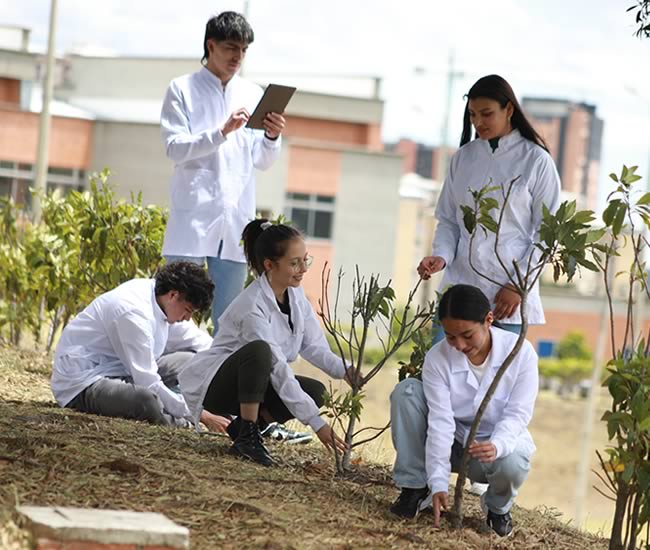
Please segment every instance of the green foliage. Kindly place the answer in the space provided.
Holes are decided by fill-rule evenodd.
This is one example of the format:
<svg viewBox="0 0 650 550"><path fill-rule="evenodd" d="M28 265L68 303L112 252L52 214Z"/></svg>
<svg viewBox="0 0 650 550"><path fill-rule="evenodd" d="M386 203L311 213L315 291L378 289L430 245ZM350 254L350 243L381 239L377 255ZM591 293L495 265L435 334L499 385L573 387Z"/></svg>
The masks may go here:
<svg viewBox="0 0 650 550"><path fill-rule="evenodd" d="M560 358L541 358L539 361L539 375L548 378L557 378L567 383L577 383L582 380L590 378L593 368L593 363L589 360L574 358L558 359Z"/></svg>
<svg viewBox="0 0 650 550"><path fill-rule="evenodd" d="M556 350L557 357L560 359L574 359L583 360L589 362L592 358L592 354L586 343L584 334L579 331L571 331L564 336L557 345Z"/></svg>
<svg viewBox="0 0 650 550"><path fill-rule="evenodd" d="M650 357L646 351L645 345L642 341L636 351L626 357L620 355L609 363L609 375L602 385L607 387L612 398L612 408L604 413L602 420L607 423L608 437L614 444L605 450L609 458L602 461L604 470L608 477L610 489L616 497L624 492L627 502L631 502L631 511L637 514L637 524L632 526L631 536L633 541L650 520Z"/></svg>
<svg viewBox="0 0 650 550"><path fill-rule="evenodd" d="M364 396L363 391L354 395L350 392L340 392L330 388L330 391L326 391L324 395L324 400L325 416L333 419L352 418L359 421L363 407L362 401Z"/></svg>
<svg viewBox="0 0 650 550"><path fill-rule="evenodd" d="M517 273L511 274L513 285L524 290L531 289L545 264L552 265L554 278L556 282L564 275L570 283L580 266L592 271L598 271L598 266L588 258L591 249L589 245L600 240L604 234L604 230L592 230L591 225L595 218L593 211L577 211L575 201L564 201L555 213L551 213L546 206L542 205L543 218L540 228L540 239L534 244L538 251L539 258L525 258L524 261L530 261L528 265L516 264L515 268L522 277L526 274L526 280L515 280ZM461 205L465 229L473 236L477 228L483 229L484 234L492 233L497 235L504 212L495 198L489 195L499 192L506 204L514 186L520 177L516 176L509 183L500 185L488 185L477 190L470 189L473 202L473 206ZM493 211L498 212L498 218L493 217Z"/></svg>
<svg viewBox="0 0 650 550"><path fill-rule="evenodd" d="M423 329L413 334L411 338L413 345L412 350L407 360L401 360L397 363L401 366L398 371L398 380L401 381L407 378L416 378L421 380L422 376L422 370L425 356L431 347L434 332L440 329L439 324L433 323L430 329Z"/></svg>
<svg viewBox="0 0 650 550"><path fill-rule="evenodd" d="M167 214L159 207L142 205L141 194L129 201L116 200L113 190L108 183L109 170L91 176L89 191L73 191L65 196L54 193L43 198L42 221L37 227L20 217L12 202L6 199L0 200L0 221L3 230L0 242L0 275L6 284L0 288L0 335L17 344L23 329L31 330L38 341L43 323L51 326L48 348L52 343L55 331L99 294L109 290L132 278L152 276L162 261L160 254Z"/></svg>
<svg viewBox="0 0 650 550"><path fill-rule="evenodd" d="M411 291L403 308L397 308L394 303L395 294L389 283L381 284L379 276L374 274L367 278L361 275L357 266L352 284L352 311L343 324L339 316L338 305L344 273L339 271L334 303L330 303L328 291L330 273L326 265L323 271L322 297L319 301L321 319L331 347L348 364L347 379L351 389L343 395L330 392L326 405L331 415L344 430L348 447L341 457L335 452L337 471L342 474L350 467L351 450L353 446L370 441L374 437L353 443L353 438L359 433L354 431L355 423L359 420L363 390L366 385L400 349L404 344L430 323L435 309L432 303L421 306L414 306L414 298L420 283ZM376 333L382 348L371 351L369 340L371 330ZM386 428L367 428L382 433ZM369 365L367 372L362 372L362 365ZM343 426L341 418L347 418L347 427Z"/></svg>
<svg viewBox="0 0 650 550"><path fill-rule="evenodd" d="M610 324L614 328L611 292L610 262L613 256L618 256L617 248L630 247L633 253L631 263L625 272L629 277L623 341L617 344L615 330L611 331L611 347L615 354L608 366L608 376L604 382L611 396L611 406L601 418L606 423L611 446L605 450L607 457L599 456L603 473L598 475L616 503L609 548L636 548L639 535L650 526L650 345L638 336L633 314L634 300L650 298L647 282L647 268L644 259L648 244L644 234L650 227L650 193L642 194L637 200L634 185L642 178L636 174L637 166L623 166L620 175L610 174L610 178L618 185L610 195L602 219L609 237L606 245L593 243L593 256L602 272L610 306Z"/></svg>
<svg viewBox="0 0 650 550"><path fill-rule="evenodd" d="M634 34L638 37L650 38L650 0L636 0L637 3L627 8L626 12L635 11L635 22L637 26L637 29Z"/></svg>

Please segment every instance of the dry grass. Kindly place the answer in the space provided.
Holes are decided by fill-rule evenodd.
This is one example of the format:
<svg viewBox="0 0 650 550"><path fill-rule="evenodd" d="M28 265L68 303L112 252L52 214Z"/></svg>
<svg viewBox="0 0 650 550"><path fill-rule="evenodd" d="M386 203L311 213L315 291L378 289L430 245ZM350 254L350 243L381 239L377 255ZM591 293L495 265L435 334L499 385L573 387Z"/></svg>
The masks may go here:
<svg viewBox="0 0 650 550"><path fill-rule="evenodd" d="M11 549L29 548L29 541L14 512L15 504L58 505L158 511L190 529L193 549L232 548L432 548L559 549L606 548L606 541L575 531L557 520L554 511L514 508L515 535L506 541L484 532L477 499L468 495L466 528L454 532L445 521L440 529L433 529L431 514L423 514L415 521L398 521L387 514L388 505L397 495L386 466L364 462L358 465L353 479L335 479L332 461L316 443L298 448L276 444L271 448L281 467L265 468L229 457L227 438L156 427L134 422L84 415L58 408L52 401L47 384L48 366L46 356L1 349L0 366L0 546Z"/></svg>

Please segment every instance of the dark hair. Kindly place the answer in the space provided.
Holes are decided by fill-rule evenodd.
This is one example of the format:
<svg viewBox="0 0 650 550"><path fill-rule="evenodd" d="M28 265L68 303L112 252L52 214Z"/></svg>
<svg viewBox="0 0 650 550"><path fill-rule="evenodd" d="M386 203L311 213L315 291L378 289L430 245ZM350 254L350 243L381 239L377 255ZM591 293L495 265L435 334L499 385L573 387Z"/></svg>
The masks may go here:
<svg viewBox="0 0 650 550"><path fill-rule="evenodd" d="M242 235L244 250L249 266L259 275L264 274L264 260L269 259L273 261L277 261L285 255L287 251L289 241L296 238L303 238L302 233L297 229L288 225L282 224L274 224L265 218L262 218L251 221L244 229Z"/></svg>
<svg viewBox="0 0 650 550"><path fill-rule="evenodd" d="M483 323L491 309L489 300L481 290L475 286L463 284L457 284L448 288L444 293L438 305L438 317L441 322L446 318Z"/></svg>
<svg viewBox="0 0 650 550"><path fill-rule="evenodd" d="M183 299L187 300L196 311L205 312L210 306L213 298L214 284L203 267L195 263L186 261L175 261L162 266L155 276L155 295L160 296L174 290L179 292Z"/></svg>
<svg viewBox="0 0 650 550"><path fill-rule="evenodd" d="M507 81L498 75L489 75L479 79L470 89L466 95L467 101L465 108L463 122L463 130L460 143L461 147L471 140L471 126L469 110L469 99L486 98L497 101L502 108L506 107L509 102L513 107L513 111L511 122L513 129L518 129L522 136L540 146L548 152L548 148L544 140L532 126L526 117L517 99L513 90Z"/></svg>
<svg viewBox="0 0 650 550"><path fill-rule="evenodd" d="M254 41L254 33L251 27L243 15L232 11L225 11L216 16L211 17L206 24L205 33L203 44L204 50L204 54L201 60L203 65L207 61L209 54L207 43L208 39L213 39L217 41L231 41L242 42L248 45Z"/></svg>

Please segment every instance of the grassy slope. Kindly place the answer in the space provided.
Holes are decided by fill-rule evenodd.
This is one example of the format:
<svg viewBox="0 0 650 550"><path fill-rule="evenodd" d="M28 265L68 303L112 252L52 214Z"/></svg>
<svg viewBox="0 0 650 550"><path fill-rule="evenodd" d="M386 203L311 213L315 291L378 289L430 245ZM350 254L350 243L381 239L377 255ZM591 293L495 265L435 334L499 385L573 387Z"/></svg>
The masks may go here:
<svg viewBox="0 0 650 550"><path fill-rule="evenodd" d="M468 495L466 529L453 532L445 522L440 530L433 529L431 515L423 514L415 522L395 520L385 512L397 493L391 482L387 467L368 463L357 465L355 479L335 480L331 459L315 444L298 448L274 444L272 449L282 466L268 469L231 458L227 453L229 443L224 437L200 436L190 431L176 431L137 423L78 414L54 406L47 384L47 357L0 348L0 548L28 548L28 541L13 512L14 504L60 505L159 511L190 529L193 549L258 547L271 548L379 548L402 547L469 548L606 548L605 541L575 531L558 522L552 512L515 509L516 535L506 541L482 532L477 499Z"/></svg>

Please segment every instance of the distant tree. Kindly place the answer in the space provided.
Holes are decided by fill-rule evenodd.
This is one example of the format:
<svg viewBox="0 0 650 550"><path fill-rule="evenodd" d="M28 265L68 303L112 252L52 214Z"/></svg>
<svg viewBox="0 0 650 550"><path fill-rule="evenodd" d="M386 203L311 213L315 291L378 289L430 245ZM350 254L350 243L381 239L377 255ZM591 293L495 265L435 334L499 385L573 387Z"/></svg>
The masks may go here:
<svg viewBox="0 0 650 550"><path fill-rule="evenodd" d="M592 355L586 343L584 334L579 331L571 331L564 336L557 346L557 357L560 359L572 359L591 360Z"/></svg>
<svg viewBox="0 0 650 550"><path fill-rule="evenodd" d="M638 37L650 38L650 0L637 0L637 3L631 6L627 10L628 12L635 11L635 22L638 26L638 27L634 34Z"/></svg>

